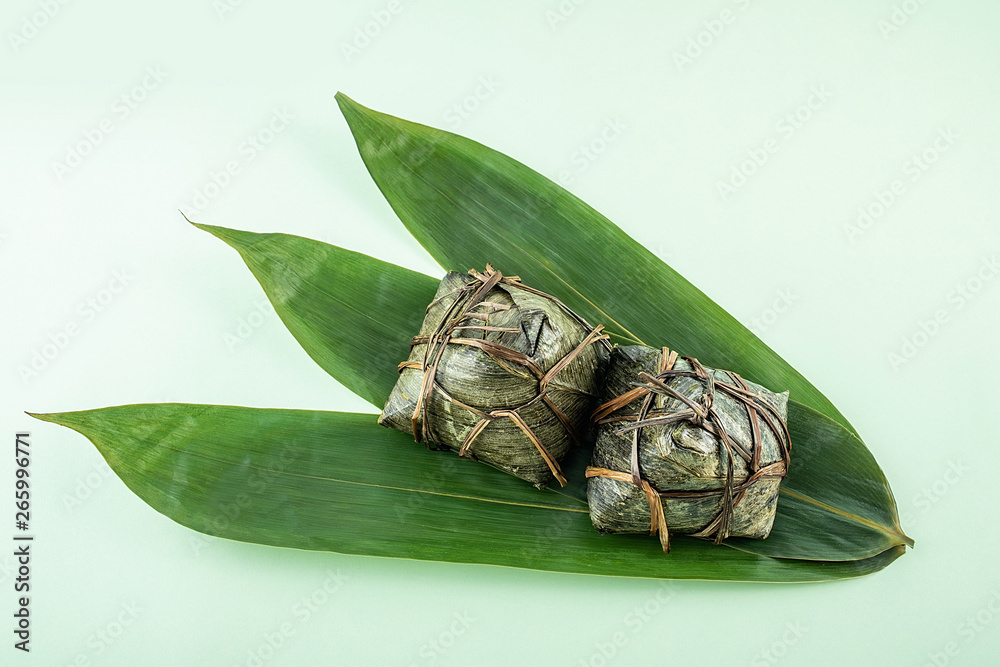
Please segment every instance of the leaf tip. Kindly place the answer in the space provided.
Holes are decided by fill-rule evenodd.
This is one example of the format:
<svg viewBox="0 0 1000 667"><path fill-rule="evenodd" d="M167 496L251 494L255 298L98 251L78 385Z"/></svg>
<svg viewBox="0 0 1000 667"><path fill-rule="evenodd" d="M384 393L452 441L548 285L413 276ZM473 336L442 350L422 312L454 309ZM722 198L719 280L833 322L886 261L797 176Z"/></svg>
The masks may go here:
<svg viewBox="0 0 1000 667"><path fill-rule="evenodd" d="M342 110L345 106L354 107L359 107L358 103L341 91L338 91L335 95L335 99Z"/></svg>
<svg viewBox="0 0 1000 667"><path fill-rule="evenodd" d="M256 235L254 233L201 223L197 223L189 219L181 212L189 223L200 230L207 232L226 243L238 251L242 252L242 248L249 244L249 240L247 237Z"/></svg>
<svg viewBox="0 0 1000 667"><path fill-rule="evenodd" d="M899 530L899 535L905 545L912 549L915 547L915 540L907 535L902 529L902 528L897 521L897 526Z"/></svg>
<svg viewBox="0 0 1000 667"><path fill-rule="evenodd" d="M32 413L25 410L25 414L41 421L52 423L70 428L74 428L68 424L72 420L67 420L66 417L71 413Z"/></svg>
<svg viewBox="0 0 1000 667"><path fill-rule="evenodd" d="M342 92L337 91L335 97L342 114L347 122L352 128L357 120L366 115L371 115L372 111L357 102Z"/></svg>

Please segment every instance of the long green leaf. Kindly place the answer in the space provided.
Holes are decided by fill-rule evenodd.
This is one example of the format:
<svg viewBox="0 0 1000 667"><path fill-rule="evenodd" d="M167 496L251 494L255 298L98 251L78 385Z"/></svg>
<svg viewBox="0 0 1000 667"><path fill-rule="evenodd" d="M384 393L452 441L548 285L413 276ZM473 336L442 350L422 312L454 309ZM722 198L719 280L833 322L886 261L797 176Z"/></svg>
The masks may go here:
<svg viewBox="0 0 1000 667"><path fill-rule="evenodd" d="M276 312L299 343L317 364L359 396L381 408L397 377L396 365L406 357L410 340L423 320L423 309L433 298L438 282L428 276L342 248L287 234L257 234L192 222L196 227L213 234L237 250L266 292Z"/></svg>
<svg viewBox="0 0 1000 667"><path fill-rule="evenodd" d="M554 182L508 156L458 135L372 111L338 92L337 99L372 178L408 230L445 269L462 270L491 262L500 270L518 274L526 284L555 295L593 324L601 324L622 343L666 344L713 367L729 369L768 387L790 391L794 398L850 428L847 420L815 387L722 308L604 216Z"/></svg>
<svg viewBox="0 0 1000 667"><path fill-rule="evenodd" d="M638 342L655 346L666 343L713 366L728 368L776 390L789 389L798 404L791 406L794 452L781 503L798 518L779 526L774 540L750 543L734 541L733 546L771 555L819 559L832 552L856 559L911 540L901 531L892 493L882 471L849 423L815 387L709 298L595 210L553 182L515 160L469 139L373 111L338 93L337 97L367 168L383 194L409 231L446 268L481 266L488 262L521 276L527 284L555 294L591 322L604 324L622 342ZM830 531L829 540L810 544L799 535L809 524L816 531Z"/></svg>
<svg viewBox="0 0 1000 667"><path fill-rule="evenodd" d="M801 404L790 401L788 423L794 447L790 472L782 484L777 516L771 533L767 540L733 539L726 542L731 546L756 553L789 558L814 558L825 555L850 553L859 558L874 554L895 545L913 546L913 541L902 532L889 485L873 456L860 439L846 432L841 425Z"/></svg>
<svg viewBox="0 0 1000 667"><path fill-rule="evenodd" d="M776 559L731 549L721 549L699 540L678 540L672 555L665 558L654 539L597 535L582 503L552 491L531 493L532 503L522 502L524 483L495 470L445 454L424 451L403 434L378 427L372 415L208 405L150 404L34 416L75 430L89 438L128 487L156 510L194 530L235 540L295 548L465 563L483 563L562 572L660 578L798 582L831 580L864 575L882 569L902 553L898 546L869 559L846 562L822 562Z"/></svg>
<svg viewBox="0 0 1000 667"><path fill-rule="evenodd" d="M418 327L401 319L379 320L376 334L369 319L353 317L368 301L382 303L385 311L421 313L437 283L435 279L316 241L283 234L259 234L215 227L208 230L239 250L296 339L324 349L325 368L357 393L361 389L380 398L373 402L379 408L396 379L395 364L406 356L406 341ZM863 445L835 422L803 406L792 404L790 423L796 450L792 473L785 481L774 529L768 540L730 540L726 545L765 555L828 561L865 559L898 545L901 539L877 464ZM382 368L369 363L369 355L343 346L341 342L364 335L369 344L398 350L396 358L383 361ZM572 483L562 492L583 502L586 485L581 471L589 459L589 451L581 451L566 465ZM515 487L520 503L534 503L538 492L525 484ZM395 290L400 283L420 288L386 294L379 290ZM337 266L347 257L353 280L343 280L348 268ZM316 317L302 317L299 313L316 313ZM370 278L383 275L381 282ZM423 450L411 441L411 448Z"/></svg>
<svg viewBox="0 0 1000 667"><path fill-rule="evenodd" d="M540 492L484 466L424 451L406 436L376 427L372 415L185 405L131 406L39 416L87 434L128 486L153 507L195 530L250 542L353 553L628 576L769 581L815 581L863 575L885 567L906 550L890 490L874 459L836 410L813 389L811 408L793 402L789 412L795 451L772 536L766 541L728 540L726 550L691 538L677 538L672 556L664 559L654 540L639 536L601 537L594 532L586 512L582 469L590 453L581 450L564 468L575 475L567 489ZM354 105L355 121L367 114L378 120L370 137L351 124L370 171L408 225L445 267L462 269L492 261L529 264L529 270L514 269L535 285L556 293L595 322L607 322L621 342L641 341L622 302L592 289L609 274L568 286L581 239L627 260L645 252L607 221L593 223L599 239L578 233L537 256L525 252L525 220L515 218L509 230L502 216L477 216L508 198L527 197L524 212L538 217L539 230L550 237L571 212L599 214L517 162L459 137L433 131L383 116ZM379 408L396 378L395 371L438 280L356 253L286 234L256 234L198 224L238 250L296 339L322 368ZM753 358L744 348L724 349L726 336L754 349L724 312L661 263L656 267L678 291L677 299L722 332L696 354L713 365L727 365L754 379ZM486 223L501 226L501 239L477 256L470 229ZM450 258L424 227L437 233L451 225L455 256ZM663 310L645 313L653 331L665 330ZM780 372L793 385L806 382L795 373ZM720 362L730 352L749 365ZM462 188L448 191L448 172Z"/></svg>

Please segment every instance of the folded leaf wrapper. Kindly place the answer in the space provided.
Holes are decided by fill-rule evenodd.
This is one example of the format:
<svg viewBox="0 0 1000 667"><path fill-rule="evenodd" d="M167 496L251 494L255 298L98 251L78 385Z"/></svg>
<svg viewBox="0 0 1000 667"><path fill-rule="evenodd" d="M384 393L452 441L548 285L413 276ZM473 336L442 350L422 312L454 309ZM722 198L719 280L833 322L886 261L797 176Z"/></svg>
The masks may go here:
<svg viewBox="0 0 1000 667"><path fill-rule="evenodd" d="M554 478L565 485L559 462L588 431L590 412L607 367L610 345L600 326L594 328L556 299L522 284L516 276L504 276L487 264L486 272L449 273L441 282L417 336L412 339L409 359L400 364L400 376L379 418L379 424L414 434L416 440L494 465L541 488Z"/></svg>
<svg viewBox="0 0 1000 667"><path fill-rule="evenodd" d="M785 424L789 392L776 394L729 371L706 368L695 359L679 356L666 348L657 350L643 346L615 347L595 420L599 424L592 464L587 470L589 506L593 523L601 533L658 533L665 552L669 550L669 531L713 538L717 544L729 536L764 538L770 533L776 511L779 485L788 468L791 441Z"/></svg>

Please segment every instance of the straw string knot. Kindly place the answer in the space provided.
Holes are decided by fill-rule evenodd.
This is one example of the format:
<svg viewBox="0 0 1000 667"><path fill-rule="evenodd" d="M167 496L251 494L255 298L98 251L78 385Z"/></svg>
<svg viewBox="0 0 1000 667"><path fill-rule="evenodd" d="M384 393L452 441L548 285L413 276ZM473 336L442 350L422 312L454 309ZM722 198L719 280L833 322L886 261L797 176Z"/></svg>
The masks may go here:
<svg viewBox="0 0 1000 667"><path fill-rule="evenodd" d="M679 357L688 363L690 370L676 369L677 353L663 346L660 356L658 374L654 376L644 372L638 374L643 383L633 383L634 388L604 403L594 411L592 418L595 423L632 422L616 431L618 435L632 434L629 473L591 466L586 469L586 477L603 477L634 484L644 490L650 509L650 535L658 535L664 552L670 553L670 536L662 499L721 497L721 507L715 518L693 536L711 538L716 545L730 535L733 512L752 484L764 477L784 477L788 470L791 441L785 421L772 406L750 390L745 381L735 372L725 371L729 381L720 381L693 357ZM686 422L709 433L717 439L726 454L726 475L723 489L703 491L679 491L657 490L641 475L639 459L639 444L643 428ZM714 406L718 390L742 404L750 421L751 440L749 451L731 437ZM762 444L761 421L771 430L781 448L782 460L764 466L760 464ZM702 389L701 395L695 400L667 384L676 377L687 377L697 380ZM738 484L734 478L734 459L737 455L747 462L748 476ZM673 408L654 408L657 396L675 400L680 404ZM639 399L643 399L636 414L612 416Z"/></svg>
<svg viewBox="0 0 1000 667"><path fill-rule="evenodd" d="M579 438L571 421L549 396L552 380L590 345L600 342L609 347L607 334L602 333L603 326L592 327L553 297L522 284L518 276L504 276L489 263L484 272L469 270L470 277L431 334L414 336L410 347L426 344L421 362L402 362L398 369L413 368L423 371L423 380L411 420L415 441L431 443L433 430L428 411L432 396L436 394L453 404L474 414L479 420L466 436L458 451L459 456L476 459L472 448L476 440L489 424L499 419L510 419L532 443L556 480L563 486L568 482L558 463L522 416L521 411L542 402L551 410L574 442L579 444ZM498 284L513 286L549 300L563 308L590 330L579 344L544 372L531 357L521 352L487 340L488 332L520 332L521 328L504 328L489 325L490 313L510 309L509 305L485 301L487 294ZM463 403L448 394L437 380L437 373L447 345L466 345L475 347L491 357L522 366L538 380L538 390L535 396L517 407L484 411ZM457 337L458 330L479 330L484 334L481 338ZM449 293L430 303L428 310L440 301Z"/></svg>

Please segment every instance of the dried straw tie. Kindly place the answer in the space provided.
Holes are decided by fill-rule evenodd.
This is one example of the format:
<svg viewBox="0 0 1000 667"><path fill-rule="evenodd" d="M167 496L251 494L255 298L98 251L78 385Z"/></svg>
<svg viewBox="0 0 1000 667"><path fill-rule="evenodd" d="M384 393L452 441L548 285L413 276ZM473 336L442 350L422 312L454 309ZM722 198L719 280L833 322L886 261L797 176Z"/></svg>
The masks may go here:
<svg viewBox="0 0 1000 667"><path fill-rule="evenodd" d="M602 340L607 347L607 335L601 333L603 326L592 327L569 309L556 298L522 284L518 276L504 276L487 263L485 273L469 270L471 280L465 286L441 296L428 306L428 310L441 300L457 292L462 292L450 306L432 334L414 336L410 347L426 343L422 362L407 361L399 364L399 369L416 368L424 371L423 380L412 418L413 430L417 443L424 439L432 441L427 409L432 395L435 391L450 402L475 414L481 419L468 433L458 452L462 457L477 458L470 450L475 440L493 420L509 417L529 439L538 451L554 476L563 487L568 483L557 462L520 414L521 410L542 402L551 410L577 445L579 441L571 420L548 397L549 386L555 377L565 368L589 345ZM491 311L508 310L511 306L483 300L491 289L501 283L541 296L560 306L591 331L576 347L545 372L527 355L480 338L461 338L452 336L458 330L480 330L486 332L520 332L521 328L505 328L488 325ZM511 362L525 367L539 382L537 396L517 407L484 412L461 402L449 395L436 380L438 367L448 344L473 346L500 361ZM472 312L478 306L487 312Z"/></svg>
<svg viewBox="0 0 1000 667"><path fill-rule="evenodd" d="M722 507L713 521L693 535L697 537L713 537L716 545L728 537L733 510L753 483L764 477L784 478L788 470L791 441L785 422L774 408L753 392L737 373L725 371L732 382L717 381L694 357L680 357L689 362L693 370L687 371L673 369L679 354L664 347L661 353L658 376L654 377L644 372L638 374L647 384L634 383L636 387L596 408L592 418L597 424L628 421L635 422L617 431L618 435L632 432L631 469L628 473L590 466L586 470L586 477L604 477L634 484L643 489L650 507L651 523L650 535L658 535L664 552L669 554L670 546L669 532L662 504L662 498L705 498L722 496ZM641 430L647 426L672 424L681 421L687 421L718 438L727 452L726 480L723 489L700 491L658 491L640 475L638 449ZM749 452L730 437L713 406L716 389L745 405L750 420L752 441ZM760 424L762 418L781 446L782 460L760 467L762 444ZM665 383L673 377L696 378L704 383L704 392L694 401ZM670 410L652 408L656 394L678 399L687 408ZM749 474L741 484L734 484L734 454L748 462ZM637 414L609 417L615 412L641 397L645 397Z"/></svg>

